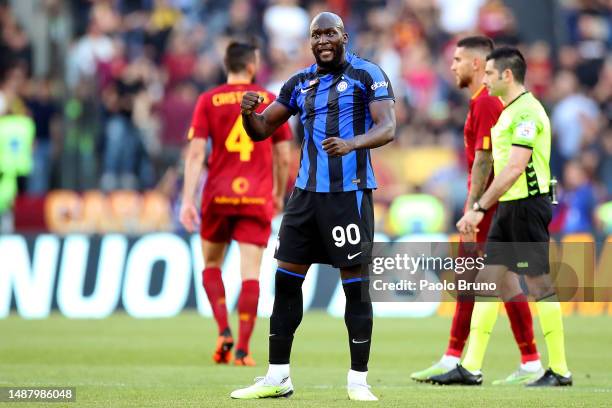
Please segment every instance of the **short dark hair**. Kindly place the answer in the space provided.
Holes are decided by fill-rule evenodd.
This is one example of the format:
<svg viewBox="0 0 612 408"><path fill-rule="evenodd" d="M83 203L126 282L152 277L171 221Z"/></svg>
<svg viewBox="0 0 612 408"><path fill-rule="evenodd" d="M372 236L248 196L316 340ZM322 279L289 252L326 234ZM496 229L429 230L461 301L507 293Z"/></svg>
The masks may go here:
<svg viewBox="0 0 612 408"><path fill-rule="evenodd" d="M255 42L252 43L233 41L227 46L224 62L228 72L237 73L244 71L249 63L255 62L256 58L256 51L258 47Z"/></svg>
<svg viewBox="0 0 612 408"><path fill-rule="evenodd" d="M484 36L471 36L469 37L465 37L458 41L457 47L462 47L470 49L478 49L483 51L487 54L491 53L494 48L494 43L492 39L488 37Z"/></svg>
<svg viewBox="0 0 612 408"><path fill-rule="evenodd" d="M523 85L527 68L525 59L521 53L517 48L509 47L501 47L492 51L486 58L486 60L494 60L494 64L500 73L507 69L510 69L515 79L519 83Z"/></svg>

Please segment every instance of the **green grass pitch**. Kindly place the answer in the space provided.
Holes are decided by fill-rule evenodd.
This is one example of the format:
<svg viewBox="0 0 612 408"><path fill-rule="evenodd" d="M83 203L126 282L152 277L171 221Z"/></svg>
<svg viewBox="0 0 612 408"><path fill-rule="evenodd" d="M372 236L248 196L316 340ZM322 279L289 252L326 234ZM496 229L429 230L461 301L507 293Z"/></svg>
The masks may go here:
<svg viewBox="0 0 612 408"><path fill-rule="evenodd" d="M14 316L0 321L0 386L75 386L77 391L77 403L49 404L53 407L261 407L339 407L360 405L348 401L344 387L349 360L344 321L321 313L307 313L294 341L292 363L292 379L297 392L288 400L232 401L228 395L233 389L250 384L254 377L264 374L266 369L268 320L258 321L252 347L258 367L215 366L211 359L216 334L214 321L189 312L172 319L137 320L120 313L104 320L69 320L57 315L45 320L27 321ZM595 407L610 406L612 399L612 317L569 317L565 319L567 354L576 385L570 389L524 389L520 387L492 387L490 381L507 375L517 367L519 357L506 317L500 316L491 340L484 367L485 385L477 388L438 387L413 383L408 377L411 372L425 367L438 358L446 344L450 319L437 317L422 319L375 319L369 381L381 402L372 404L387 407ZM540 351L546 363L546 348L536 319L534 323ZM43 405L22 403L14 404L0 403L0 407L12 405L19 407ZM231 317L236 331L236 316Z"/></svg>

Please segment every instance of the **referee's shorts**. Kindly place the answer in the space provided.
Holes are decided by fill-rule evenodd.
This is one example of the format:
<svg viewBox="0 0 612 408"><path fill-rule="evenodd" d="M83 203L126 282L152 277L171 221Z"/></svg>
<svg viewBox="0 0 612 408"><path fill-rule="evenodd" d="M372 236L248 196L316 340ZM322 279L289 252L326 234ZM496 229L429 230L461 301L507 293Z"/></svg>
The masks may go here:
<svg viewBox="0 0 612 408"><path fill-rule="evenodd" d="M550 236L548 228L552 218L552 204L547 193L535 196L517 200L500 202L492 222L487 239L486 264L491 265L504 265L510 270L521 275L536 276L550 273L549 252L549 244Z"/></svg>

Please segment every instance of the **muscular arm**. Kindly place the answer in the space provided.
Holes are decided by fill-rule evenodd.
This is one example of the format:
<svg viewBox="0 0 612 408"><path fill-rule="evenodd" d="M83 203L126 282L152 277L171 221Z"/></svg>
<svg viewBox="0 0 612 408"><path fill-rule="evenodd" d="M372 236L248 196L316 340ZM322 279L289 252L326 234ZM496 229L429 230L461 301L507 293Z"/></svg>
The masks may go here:
<svg viewBox="0 0 612 408"><path fill-rule="evenodd" d="M374 123L371 129L364 134L358 135L351 139L344 139L337 137L332 137L325 139L322 143L323 147L330 156L342 156L354 150L363 149L370 149L382 146L392 141L395 135L396 121L393 100L377 100L369 104L370 113Z"/></svg>
<svg viewBox="0 0 612 408"><path fill-rule="evenodd" d="M242 117L244 128L249 136L254 141L260 141L264 140L272 134L278 127L284 123L291 117L291 113L287 107L282 104L275 101L271 104L260 114L251 111L245 110L243 104Z"/></svg>
<svg viewBox="0 0 612 408"><path fill-rule="evenodd" d="M198 181L203 167L205 152L206 140L201 138L195 138L190 141L186 156L184 172L183 203L194 203Z"/></svg>
<svg viewBox="0 0 612 408"><path fill-rule="evenodd" d="M475 153L475 157L471 172L471 181L469 194L466 208L471 209L473 205L482 195L485 192L492 169L493 164L492 153L490 150L477 150Z"/></svg>
<svg viewBox="0 0 612 408"><path fill-rule="evenodd" d="M202 170L204 161L206 140L201 138L195 138L190 141L186 156L184 174L184 181L182 201L179 219L184 227L188 232L195 232L199 223L199 216L195 202L195 195L200 174Z"/></svg>
<svg viewBox="0 0 612 408"><path fill-rule="evenodd" d="M288 176L289 158L290 155L289 150L290 141L283 141L278 143L274 144L273 157L273 172L274 176L273 193L278 212L282 210L282 201L285 196Z"/></svg>
<svg viewBox="0 0 612 408"><path fill-rule="evenodd" d="M499 175L495 177L492 183L486 191L478 201L483 208L489 208L495 204L499 199L516 181L525 170L526 168L532 153L531 149L524 147L513 145L510 151L510 155L508 163L502 170Z"/></svg>

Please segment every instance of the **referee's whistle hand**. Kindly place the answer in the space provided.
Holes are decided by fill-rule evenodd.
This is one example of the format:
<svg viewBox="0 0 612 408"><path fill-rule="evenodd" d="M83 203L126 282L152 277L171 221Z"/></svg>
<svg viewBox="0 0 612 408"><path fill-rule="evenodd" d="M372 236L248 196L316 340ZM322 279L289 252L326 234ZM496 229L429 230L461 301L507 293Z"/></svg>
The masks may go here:
<svg viewBox="0 0 612 408"><path fill-rule="evenodd" d="M191 233L196 230L200 222L199 215L195 206L193 203L184 203L181 207L180 214L179 218L181 223L186 230Z"/></svg>
<svg viewBox="0 0 612 408"><path fill-rule="evenodd" d="M323 140L322 145L323 149L327 152L329 156L336 157L345 155L349 153L354 150L354 144L352 139L347 140L337 137L330 137Z"/></svg>

